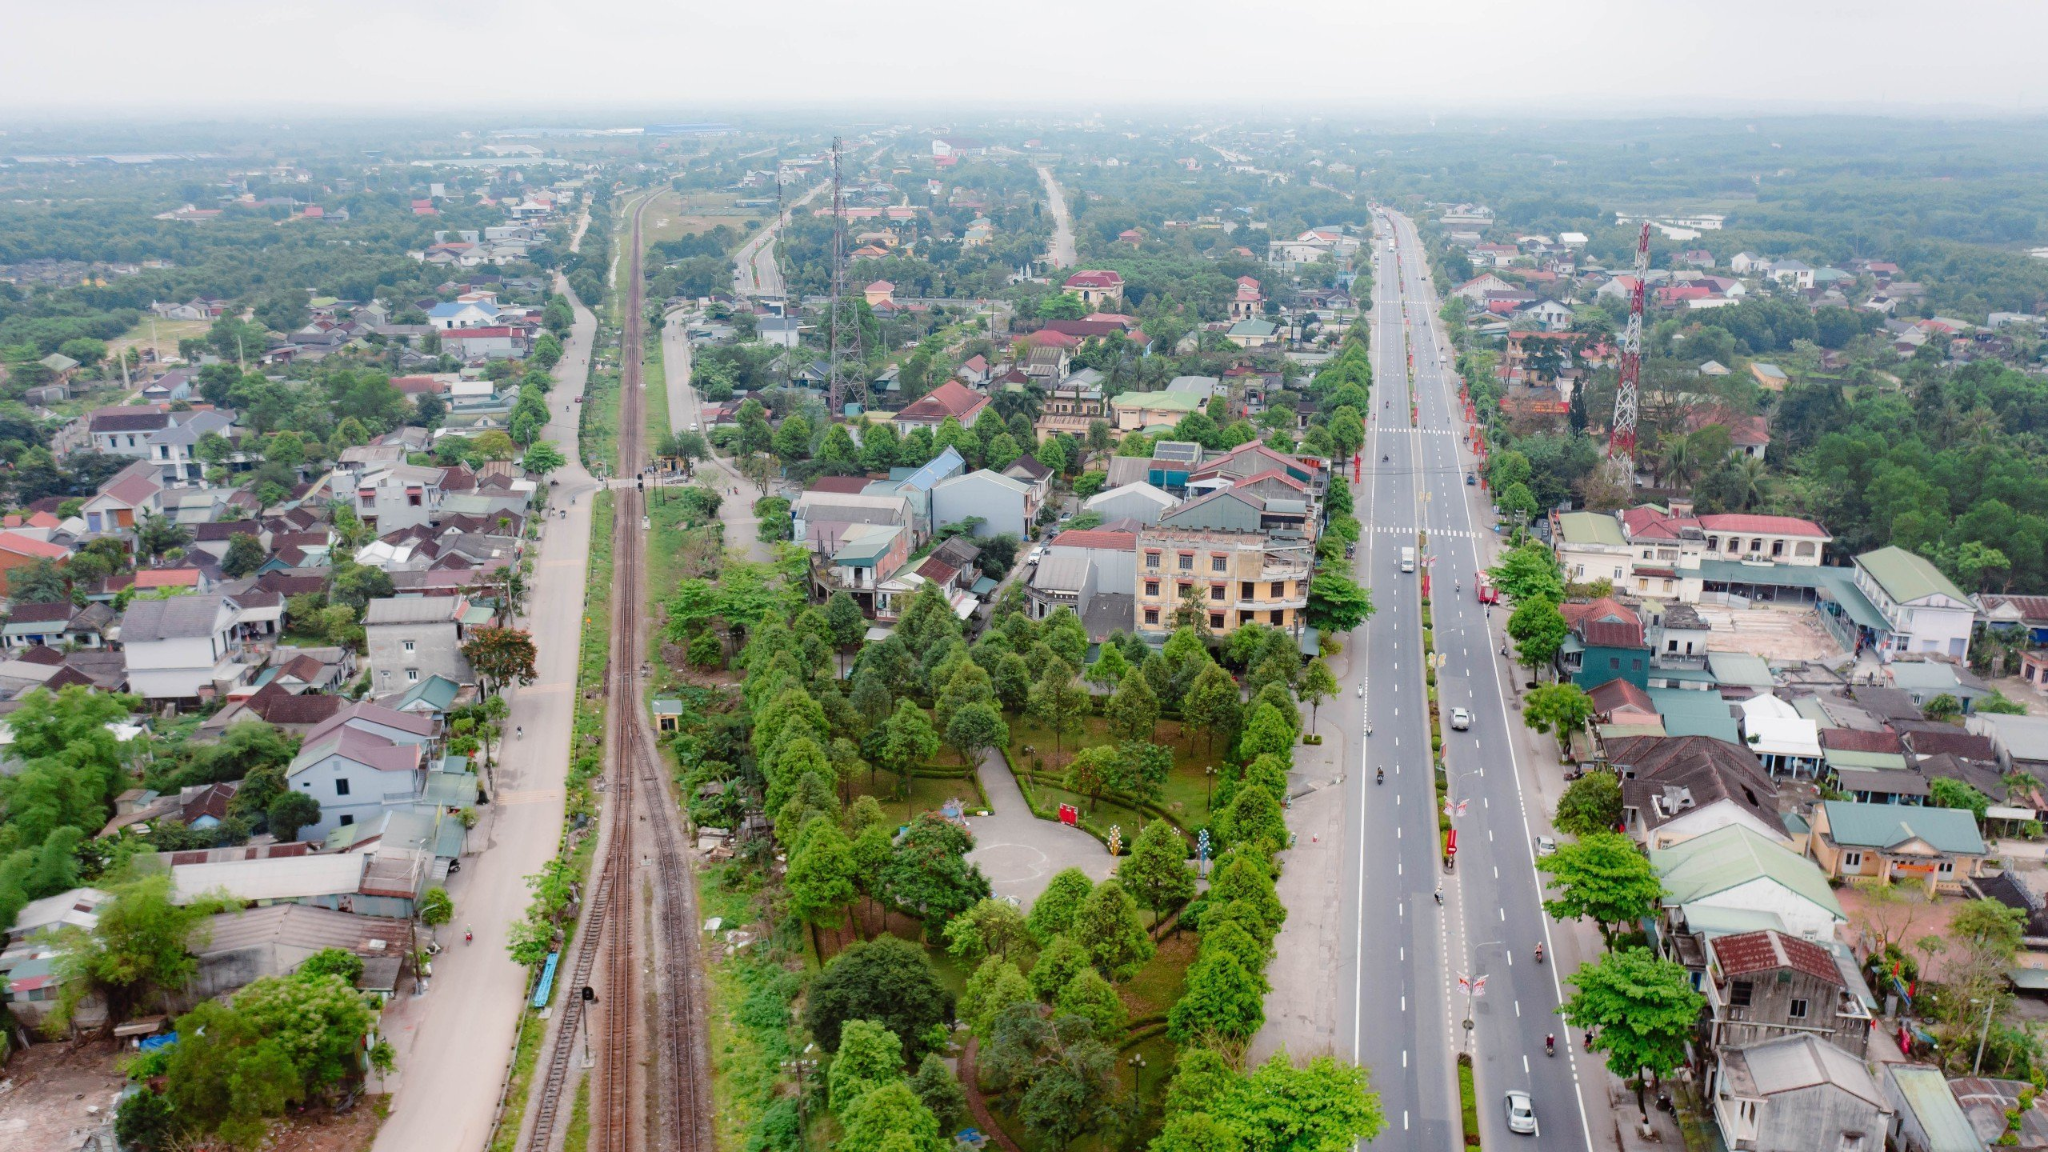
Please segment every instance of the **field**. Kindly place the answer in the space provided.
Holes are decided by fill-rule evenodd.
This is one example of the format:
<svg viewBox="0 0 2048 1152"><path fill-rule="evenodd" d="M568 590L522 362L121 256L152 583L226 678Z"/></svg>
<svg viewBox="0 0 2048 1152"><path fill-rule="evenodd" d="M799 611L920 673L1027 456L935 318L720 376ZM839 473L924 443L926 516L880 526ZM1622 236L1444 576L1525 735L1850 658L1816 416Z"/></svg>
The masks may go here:
<svg viewBox="0 0 2048 1152"><path fill-rule="evenodd" d="M1157 803L1184 828L1191 831L1209 823L1211 787L1205 769L1220 762L1225 749L1209 750L1200 735L1185 733L1178 721L1162 720L1155 727L1154 741L1172 749L1175 763ZM1087 814L1088 802L1056 786L1077 749L1108 742L1107 720L1098 716L1087 719L1081 735L1064 738L1056 755L1051 733L1031 720L1009 716L1011 763L1021 771L1041 775L1033 784L1042 803L1077 802ZM1110 824L1120 824L1127 844L1150 818L1105 796L1094 812L1084 816L1083 824L1101 835ZM1043 764L1042 769L1034 768L1034 761Z"/></svg>
<svg viewBox="0 0 2048 1152"><path fill-rule="evenodd" d="M685 194L670 190L658 194L648 208L643 227L643 235L647 243L651 244L706 231L721 223L743 232L749 221L758 222L767 218L769 212L734 207L740 197L734 194L695 191Z"/></svg>
<svg viewBox="0 0 2048 1152"><path fill-rule="evenodd" d="M153 319L146 317L133 328L108 342L110 357L125 351L128 347L157 348L159 362L177 357L179 340L202 337L210 330L212 322Z"/></svg>

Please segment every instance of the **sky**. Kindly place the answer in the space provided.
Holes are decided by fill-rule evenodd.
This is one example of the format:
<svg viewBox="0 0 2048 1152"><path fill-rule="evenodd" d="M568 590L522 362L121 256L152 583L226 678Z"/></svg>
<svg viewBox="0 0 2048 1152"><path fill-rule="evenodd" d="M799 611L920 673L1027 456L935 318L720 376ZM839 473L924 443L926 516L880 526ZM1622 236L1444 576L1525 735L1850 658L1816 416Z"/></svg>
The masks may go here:
<svg viewBox="0 0 2048 1152"><path fill-rule="evenodd" d="M191 113L268 118L305 109L417 114L501 110L515 120L541 113L735 114L750 108L1109 110L1136 108L1282 110L1568 112L1617 117L1677 112L2038 113L2048 108L2037 52L2048 36L2048 4L2032 0L1461 0L1451 3L1375 0L1041 0L1021 3L650 0L498 0L482 5L376 0L335 5L253 0L66 0L0 0L0 22L12 47L0 72L0 119L155 118Z"/></svg>

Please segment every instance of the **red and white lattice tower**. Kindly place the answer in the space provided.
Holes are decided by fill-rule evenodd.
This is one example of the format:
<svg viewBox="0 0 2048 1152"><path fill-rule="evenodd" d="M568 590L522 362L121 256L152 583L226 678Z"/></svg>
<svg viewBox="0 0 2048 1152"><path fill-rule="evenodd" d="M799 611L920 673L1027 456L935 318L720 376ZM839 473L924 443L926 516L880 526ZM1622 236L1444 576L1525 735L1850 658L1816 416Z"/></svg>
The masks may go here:
<svg viewBox="0 0 2048 1152"><path fill-rule="evenodd" d="M1639 380L1642 354L1642 330L1651 225L1645 221L1639 236L1634 267L1634 283L1631 290L1629 318L1621 341L1618 383L1608 450L1609 458L1619 464L1625 476L1632 477L1637 436Z"/></svg>

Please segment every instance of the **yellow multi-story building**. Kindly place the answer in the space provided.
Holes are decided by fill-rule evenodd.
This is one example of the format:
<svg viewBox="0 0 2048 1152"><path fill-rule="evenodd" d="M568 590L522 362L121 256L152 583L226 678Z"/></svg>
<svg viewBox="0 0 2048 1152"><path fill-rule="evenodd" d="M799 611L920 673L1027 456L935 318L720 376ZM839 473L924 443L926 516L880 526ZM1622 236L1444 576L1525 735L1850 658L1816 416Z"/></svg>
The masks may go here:
<svg viewBox="0 0 2048 1152"><path fill-rule="evenodd" d="M1255 622L1294 631L1303 624L1312 569L1312 546L1303 541L1274 540L1265 534L1149 527L1138 534L1136 565L1136 630L1141 634L1160 634L1174 631L1176 610L1193 595L1207 612L1209 629L1220 637L1243 625Z"/></svg>

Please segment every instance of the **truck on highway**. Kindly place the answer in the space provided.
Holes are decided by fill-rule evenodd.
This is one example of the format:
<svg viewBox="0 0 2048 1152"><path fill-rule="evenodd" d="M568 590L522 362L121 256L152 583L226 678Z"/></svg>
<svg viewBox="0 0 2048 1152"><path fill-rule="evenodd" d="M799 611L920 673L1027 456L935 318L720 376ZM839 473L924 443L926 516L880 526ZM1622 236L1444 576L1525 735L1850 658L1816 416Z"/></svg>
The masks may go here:
<svg viewBox="0 0 2048 1152"><path fill-rule="evenodd" d="M1411 573L1415 571L1416 552L1413 546L1401 548L1400 557L1400 572L1405 573Z"/></svg>

